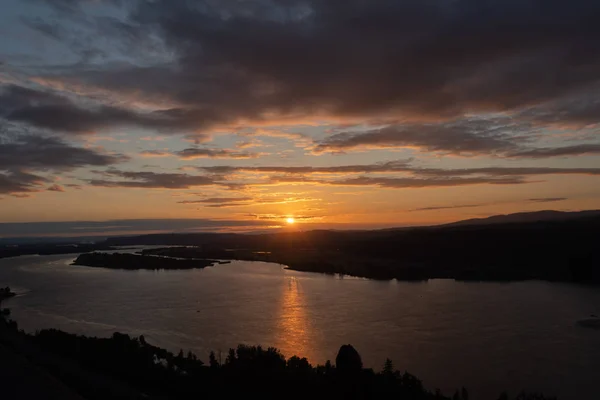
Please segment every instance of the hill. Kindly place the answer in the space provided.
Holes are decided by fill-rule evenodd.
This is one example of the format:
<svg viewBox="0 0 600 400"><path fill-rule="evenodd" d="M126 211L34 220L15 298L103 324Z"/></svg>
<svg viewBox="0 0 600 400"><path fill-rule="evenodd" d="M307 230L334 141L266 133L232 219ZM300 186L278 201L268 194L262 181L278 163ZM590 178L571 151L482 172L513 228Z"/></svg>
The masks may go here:
<svg viewBox="0 0 600 400"><path fill-rule="evenodd" d="M523 212L504 215L497 215L484 218L478 218L463 220L443 225L444 226L488 225L491 224L518 223L549 221L561 221L589 217L600 216L600 210L590 210L575 212L566 212L550 210L542 210L544 211L530 212Z"/></svg>

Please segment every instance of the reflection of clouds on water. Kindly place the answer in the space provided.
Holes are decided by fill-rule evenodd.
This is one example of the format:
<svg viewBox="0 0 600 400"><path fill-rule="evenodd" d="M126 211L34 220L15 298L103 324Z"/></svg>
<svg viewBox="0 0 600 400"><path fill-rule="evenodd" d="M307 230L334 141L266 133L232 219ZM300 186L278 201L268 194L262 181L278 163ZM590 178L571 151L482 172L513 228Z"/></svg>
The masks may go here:
<svg viewBox="0 0 600 400"><path fill-rule="evenodd" d="M286 356L307 354L305 353L310 350L308 341L310 325L307 317L305 300L300 281L295 277L291 276L283 286L283 291L278 328L279 341L287 353Z"/></svg>

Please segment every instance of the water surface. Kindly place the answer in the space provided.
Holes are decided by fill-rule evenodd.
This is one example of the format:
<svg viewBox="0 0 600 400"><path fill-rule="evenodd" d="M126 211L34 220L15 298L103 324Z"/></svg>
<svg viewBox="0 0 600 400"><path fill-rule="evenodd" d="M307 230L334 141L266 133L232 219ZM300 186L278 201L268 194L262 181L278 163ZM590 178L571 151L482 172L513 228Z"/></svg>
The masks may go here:
<svg viewBox="0 0 600 400"><path fill-rule="evenodd" d="M122 271L69 265L77 255L55 256L27 256L0 260L0 285L9 285L22 294L6 302L20 326L28 331L44 328L55 328L89 335L108 336L117 331L138 335L143 333L149 342L173 350L193 350L205 361L210 350L226 352L228 348L243 343L277 347L288 357L294 354L306 357L314 364L334 358L340 345L351 342L360 353L366 365L380 369L386 357L391 357L397 367L417 375L429 389L438 388L449 393L462 384L469 388L473 398L495 399L503 388L514 393L524 388L543 391L567 400L600 398L600 331L579 327L574 322L593 313L600 314L600 290L596 287L540 282L498 283L464 283L447 280L433 280L426 283L382 282L291 271L275 264L238 261L200 270L168 271Z"/></svg>

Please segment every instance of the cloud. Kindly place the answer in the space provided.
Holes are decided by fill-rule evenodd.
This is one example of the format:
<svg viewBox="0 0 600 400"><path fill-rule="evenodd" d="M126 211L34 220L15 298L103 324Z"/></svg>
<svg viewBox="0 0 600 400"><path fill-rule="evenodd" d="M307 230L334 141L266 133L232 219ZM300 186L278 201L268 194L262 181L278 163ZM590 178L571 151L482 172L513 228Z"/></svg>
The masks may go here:
<svg viewBox="0 0 600 400"><path fill-rule="evenodd" d="M0 169L25 168L44 170L50 169L59 170L65 170L87 166L107 166L127 161L127 157L121 154L108 153L88 148L75 147L56 137L32 135L28 134L20 135L8 133L4 135L0 131Z"/></svg>
<svg viewBox="0 0 600 400"><path fill-rule="evenodd" d="M90 148L77 147L67 143L59 138L51 136L43 136L26 133L21 133L12 125L0 122L0 193L7 194L21 194L35 192L43 190L43 186L52 180L49 175L88 166L108 166L126 161L127 157L120 154L110 153ZM59 185L52 185L48 190L53 188Z"/></svg>
<svg viewBox="0 0 600 400"><path fill-rule="evenodd" d="M485 120L474 120L468 121L462 120L457 122L437 124L401 125L392 125L377 129L359 132L343 132L335 134L318 143L313 152L319 154L325 152L337 152L360 148L416 148L421 151L434 152L441 152L450 154L461 155L493 154L515 149L517 145L513 135L521 128L507 121Z"/></svg>
<svg viewBox="0 0 600 400"><path fill-rule="evenodd" d="M449 176L480 175L499 176L524 176L547 175L590 175L595 176L600 175L600 168L567 168L545 167L484 167L480 168L450 169L418 168L414 168L413 171L415 174L427 176L436 176L438 177Z"/></svg>
<svg viewBox="0 0 600 400"><path fill-rule="evenodd" d="M299 166L261 166L257 167L247 166L234 167L230 166L201 166L196 168L207 172L218 173L249 172L272 173L299 174L324 174L347 173L361 173L384 172L402 172L412 170L409 164L410 160L398 160L396 161L384 162L380 163L361 165L348 165L325 167Z"/></svg>
<svg viewBox="0 0 600 400"><path fill-rule="evenodd" d="M540 203L554 202L558 202L568 200L568 198L564 197L549 197L547 198L532 198L527 201Z"/></svg>
<svg viewBox="0 0 600 400"><path fill-rule="evenodd" d="M505 185L521 184L528 183L520 177L501 177L497 178L483 177L463 178L465 177L441 178L398 178L376 177L369 177L363 176L361 177L353 178L328 182L329 184L349 186L376 186L386 188L393 188L397 189L414 188L449 187L484 184Z"/></svg>
<svg viewBox="0 0 600 400"><path fill-rule="evenodd" d="M51 191L58 192L65 192L65 188L57 184L55 184L50 186L45 190Z"/></svg>
<svg viewBox="0 0 600 400"><path fill-rule="evenodd" d="M254 220L223 220L201 219L139 219L135 220L82 221L64 222L4 223L0 223L0 237L57 236L75 237L80 236L110 236L130 234L179 232L230 231L228 230L240 231L251 230L257 227L266 227L272 224L266 221Z"/></svg>
<svg viewBox="0 0 600 400"><path fill-rule="evenodd" d="M101 173L108 178L125 178L123 179L93 179L88 181L92 186L109 187L140 188L186 189L201 186L213 185L217 184L213 177L189 175L187 174L165 173L120 171L115 169L111 169Z"/></svg>
<svg viewBox="0 0 600 400"><path fill-rule="evenodd" d="M244 215L257 220L280 221L284 221L292 215L286 214L261 214L252 213ZM303 215L293 215L294 221L304 221L304 222L308 221L319 220L324 218L323 216Z"/></svg>
<svg viewBox="0 0 600 400"><path fill-rule="evenodd" d="M175 58L170 65L119 64L102 69L79 67L58 74L59 78L121 92L139 93L148 98L167 96L180 106L168 113L185 125L205 129L215 125L306 118L371 118L448 119L475 112L506 111L542 104L571 95L598 82L600 75L598 46L600 31L591 17L600 11L600 5L586 0L544 2L544 14L539 14L536 0L510 0L483 4L475 0L459 0L451 2L424 2L419 0L339 1L222 1L217 3L208 0L193 2L159 0L138 2L128 19L111 25L111 33L127 42L132 37L155 37Z"/></svg>
<svg viewBox="0 0 600 400"><path fill-rule="evenodd" d="M541 148L525 149L514 152L508 154L509 157L522 158L537 158L560 157L564 157L584 155L589 155L600 154L600 144L582 144L580 145L562 147L553 147Z"/></svg>
<svg viewBox="0 0 600 400"><path fill-rule="evenodd" d="M180 204L200 204L210 208L226 208L241 207L262 205L269 204L284 204L313 201L317 201L319 199L294 197L274 196L261 196L257 197L245 197L223 198L212 198L197 200L187 200L177 202Z"/></svg>
<svg viewBox="0 0 600 400"><path fill-rule="evenodd" d="M159 150L145 150L138 153L143 157L167 157L173 155L170 153L165 151Z"/></svg>
<svg viewBox="0 0 600 400"><path fill-rule="evenodd" d="M377 148L384 149L404 148L415 149L424 152L435 152L461 156L490 155L509 158L546 158L564 156L572 156L590 154L600 154L600 144L584 144L562 147L543 147L539 148L531 147L528 143L534 139L534 135L539 129L532 125L524 123L516 123L511 119L472 119L470 120L460 120L450 123L423 124L417 125L392 125L377 129L357 132L343 132L332 135L318 143L312 150L315 154Z"/></svg>
<svg viewBox="0 0 600 400"><path fill-rule="evenodd" d="M85 99L85 105L81 100L77 103L64 95L47 90L35 89L11 84L0 86L0 117L8 121L23 123L38 128L62 133L77 134L87 134L110 128L133 126L157 131L167 134L177 134L193 132L203 125L196 120L202 120L202 113L188 110L176 109L164 109L147 112L142 112L125 107L104 104L93 99Z"/></svg>
<svg viewBox="0 0 600 400"><path fill-rule="evenodd" d="M410 211L435 211L453 209L469 208L473 208L485 206L490 204L465 204L465 205L443 206L437 206L427 207L417 208Z"/></svg>
<svg viewBox="0 0 600 400"><path fill-rule="evenodd" d="M254 198L246 197L237 197L235 198L211 198L199 200L187 201L181 201L177 203L184 204L221 204L236 203L250 201Z"/></svg>
<svg viewBox="0 0 600 400"><path fill-rule="evenodd" d="M24 195L29 192L35 192L41 190L41 186L46 183L49 179L19 170L6 170L4 171L0 169L0 194Z"/></svg>
<svg viewBox="0 0 600 400"><path fill-rule="evenodd" d="M444 177L478 175L499 176L557 175L600 175L600 168L566 168L544 167L489 167L454 169L427 168L414 166L409 159L360 165L356 164L325 167L297 166L241 166L237 167L229 166L200 166L195 168L200 171L219 174L230 174L242 172L257 173L270 173L290 175L302 175L306 176L324 174L345 174L406 173L419 176L430 177Z"/></svg>
<svg viewBox="0 0 600 400"><path fill-rule="evenodd" d="M197 148L196 148L188 148L181 151L174 152L173 154L183 159L190 160L188 159L204 158L227 159L243 159L256 158L260 156L260 153L244 152L239 152L226 149Z"/></svg>
<svg viewBox="0 0 600 400"><path fill-rule="evenodd" d="M434 211L454 209L470 208L474 208L488 206L492 206L502 204L522 204L523 201L504 201L502 202L483 203L473 204L467 204L447 206L436 206L417 208L410 211ZM568 198L562 197L549 197L547 198L535 198L524 200L528 202L539 203L558 202L568 200Z"/></svg>

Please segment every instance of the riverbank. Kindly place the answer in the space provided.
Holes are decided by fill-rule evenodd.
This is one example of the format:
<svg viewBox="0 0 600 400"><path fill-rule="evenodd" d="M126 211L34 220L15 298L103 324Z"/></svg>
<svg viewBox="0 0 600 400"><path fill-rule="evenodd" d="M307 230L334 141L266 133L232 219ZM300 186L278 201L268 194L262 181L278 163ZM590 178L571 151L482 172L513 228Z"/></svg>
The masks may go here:
<svg viewBox="0 0 600 400"><path fill-rule="evenodd" d="M401 254L381 256L316 247L310 248L288 248L284 250L267 247L270 251L256 251L252 249L223 249L215 247L187 247L169 247L143 250L140 254L187 259L202 258L215 258L225 260L258 261L285 265L288 269L297 271L350 276L377 280L426 281L430 279L453 279L459 281L479 281L502 282L534 280L544 280L554 282L574 282L592 284L599 284L600 269L595 266L592 258L582 254L573 260L559 258L551 263L531 254L518 259L512 254L498 254L493 258L474 260L466 255L459 260L449 255L446 259L442 259L439 254L425 254L418 259L404 259Z"/></svg>

